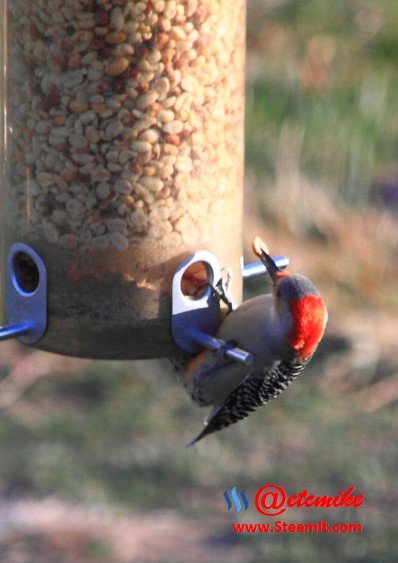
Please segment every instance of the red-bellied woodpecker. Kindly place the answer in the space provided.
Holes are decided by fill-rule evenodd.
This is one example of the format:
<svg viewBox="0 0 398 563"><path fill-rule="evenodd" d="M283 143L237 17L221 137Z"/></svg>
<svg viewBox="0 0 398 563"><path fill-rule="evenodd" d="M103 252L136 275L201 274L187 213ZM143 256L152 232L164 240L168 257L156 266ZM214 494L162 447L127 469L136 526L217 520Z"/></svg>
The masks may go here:
<svg viewBox="0 0 398 563"><path fill-rule="evenodd" d="M204 428L188 445L193 444L205 436L239 421L286 389L308 363L322 338L327 320L327 311L319 292L308 278L278 268L269 255L264 243L257 237L253 243L253 249L264 263L273 283L273 292L247 300L224 319L216 336L227 342L226 346L237 346L255 355L254 363L251 367L225 358L225 354L203 351L189 361L182 378L185 387L193 400L200 405L213 407L205 422Z"/></svg>

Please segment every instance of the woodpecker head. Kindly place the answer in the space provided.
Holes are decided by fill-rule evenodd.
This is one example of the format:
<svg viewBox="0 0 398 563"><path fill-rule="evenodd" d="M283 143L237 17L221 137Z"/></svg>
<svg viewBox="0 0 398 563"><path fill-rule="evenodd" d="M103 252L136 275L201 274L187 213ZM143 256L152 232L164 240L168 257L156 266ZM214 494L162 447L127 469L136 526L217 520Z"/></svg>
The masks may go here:
<svg viewBox="0 0 398 563"><path fill-rule="evenodd" d="M265 265L273 283L276 309L285 332L296 357L304 359L312 355L316 349L323 336L327 320L327 311L319 291L309 279L299 274L293 274L288 270L279 269L268 253L268 249L257 236L253 244L253 249Z"/></svg>

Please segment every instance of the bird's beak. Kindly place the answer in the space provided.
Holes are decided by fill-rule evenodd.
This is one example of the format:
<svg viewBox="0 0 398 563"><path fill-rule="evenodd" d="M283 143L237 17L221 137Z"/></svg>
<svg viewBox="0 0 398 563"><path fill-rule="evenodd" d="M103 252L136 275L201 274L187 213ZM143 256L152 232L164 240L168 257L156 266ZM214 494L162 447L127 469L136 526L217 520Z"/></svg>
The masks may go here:
<svg viewBox="0 0 398 563"><path fill-rule="evenodd" d="M278 279L280 275L277 275L282 273L282 270L278 267L270 256L262 249L261 252L260 256L259 256L261 260L266 267L269 274L274 284Z"/></svg>
<svg viewBox="0 0 398 563"><path fill-rule="evenodd" d="M264 242L262 241L260 237L256 237L253 242L253 249L256 255L258 256L265 266L274 284L280 277L280 275L284 273L275 263L268 253L268 248Z"/></svg>

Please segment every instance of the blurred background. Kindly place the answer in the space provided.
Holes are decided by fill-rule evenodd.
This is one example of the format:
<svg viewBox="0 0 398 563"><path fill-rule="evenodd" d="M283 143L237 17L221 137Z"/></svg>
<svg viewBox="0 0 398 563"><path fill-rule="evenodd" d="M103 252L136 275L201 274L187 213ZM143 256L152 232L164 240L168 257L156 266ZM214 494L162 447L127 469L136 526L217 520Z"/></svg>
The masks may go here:
<svg viewBox="0 0 398 563"><path fill-rule="evenodd" d="M398 560L398 477L398 289L398 96L398 8L396 0L248 0L245 236L248 261L253 259L248 247L253 236L260 233L274 254L288 255L292 270L308 275L322 291L330 313L326 337L310 367L288 391L245 421L186 450L182 445L201 428L204 412L191 403L174 377L157 362L102 362L71 359L25 348L11 341L0 345L0 560L10 562L154 561L165 562L311 561L394 562ZM257 489L268 481L281 484L292 494L307 488L318 495L333 494L354 484L367 500L360 510L323 511L291 510L285 519L293 521L363 522L363 534L233 535L231 522L264 522L253 509L236 515L226 510L223 492L237 484L252 500ZM265 279L247 282L246 297L264 291Z"/></svg>

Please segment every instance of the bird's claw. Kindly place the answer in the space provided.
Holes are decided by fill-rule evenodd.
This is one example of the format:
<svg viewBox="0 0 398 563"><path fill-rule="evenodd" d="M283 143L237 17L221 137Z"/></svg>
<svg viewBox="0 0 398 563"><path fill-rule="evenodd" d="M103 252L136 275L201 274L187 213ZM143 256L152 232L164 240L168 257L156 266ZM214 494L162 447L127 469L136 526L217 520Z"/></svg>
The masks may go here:
<svg viewBox="0 0 398 563"><path fill-rule="evenodd" d="M233 309L233 304L230 300L227 295L232 275L228 270L227 272L227 279L225 283L222 278L218 281L216 285L213 285L208 282L202 285L198 289L195 293L195 295L199 294L206 287L210 287L213 293L213 297L215 297L220 301L221 301L226 305L228 310L227 313L228 315Z"/></svg>
<svg viewBox="0 0 398 563"><path fill-rule="evenodd" d="M220 278L217 284L213 288L216 294L220 301L221 301L227 306L228 310L227 314L231 313L233 309L233 304L229 298L228 295L229 290L232 279L232 272L228 267L224 271L226 275L226 279Z"/></svg>

